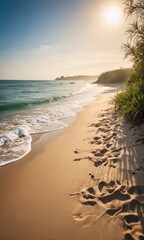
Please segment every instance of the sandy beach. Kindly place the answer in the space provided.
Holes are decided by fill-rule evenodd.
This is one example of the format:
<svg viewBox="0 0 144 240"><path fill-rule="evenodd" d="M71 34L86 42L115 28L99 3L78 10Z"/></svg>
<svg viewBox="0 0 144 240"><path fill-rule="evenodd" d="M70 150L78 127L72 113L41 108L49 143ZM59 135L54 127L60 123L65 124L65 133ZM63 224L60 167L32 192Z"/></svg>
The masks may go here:
<svg viewBox="0 0 144 240"><path fill-rule="evenodd" d="M114 107L110 102L114 92L108 91L97 97L95 101L85 107L84 111L79 112L76 121L63 133L51 142L43 145L37 143L33 144L32 151L25 157L18 161L0 168L0 239L5 240L94 240L120 240L124 239L129 240L140 240L144 239L144 147L144 126L133 126L129 123L127 123L114 111Z"/></svg>

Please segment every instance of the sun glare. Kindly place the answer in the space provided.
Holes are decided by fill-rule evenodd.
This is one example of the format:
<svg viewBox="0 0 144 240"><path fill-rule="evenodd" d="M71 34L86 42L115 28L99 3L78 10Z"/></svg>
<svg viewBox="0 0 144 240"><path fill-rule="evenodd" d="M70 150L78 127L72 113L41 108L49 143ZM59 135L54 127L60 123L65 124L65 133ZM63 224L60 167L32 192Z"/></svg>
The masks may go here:
<svg viewBox="0 0 144 240"><path fill-rule="evenodd" d="M122 12L120 8L115 6L113 6L109 8L106 10L106 20L108 24L113 25L117 25L119 22L120 24L120 22L122 18Z"/></svg>

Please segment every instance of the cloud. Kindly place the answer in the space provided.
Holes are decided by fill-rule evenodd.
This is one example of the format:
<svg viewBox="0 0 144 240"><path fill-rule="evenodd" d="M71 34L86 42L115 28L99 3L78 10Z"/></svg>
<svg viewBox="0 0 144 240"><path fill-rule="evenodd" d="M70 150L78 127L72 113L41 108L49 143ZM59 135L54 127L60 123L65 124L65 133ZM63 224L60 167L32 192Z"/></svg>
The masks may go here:
<svg viewBox="0 0 144 240"><path fill-rule="evenodd" d="M32 50L32 53L37 54L39 54L47 52L51 47L49 45L45 44L42 44L36 48Z"/></svg>

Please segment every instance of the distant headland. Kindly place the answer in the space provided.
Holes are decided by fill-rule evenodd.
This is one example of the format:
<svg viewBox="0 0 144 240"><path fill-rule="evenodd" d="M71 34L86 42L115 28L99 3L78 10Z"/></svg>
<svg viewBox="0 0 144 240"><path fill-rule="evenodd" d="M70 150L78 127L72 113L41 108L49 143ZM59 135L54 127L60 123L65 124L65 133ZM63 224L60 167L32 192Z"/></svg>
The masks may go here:
<svg viewBox="0 0 144 240"><path fill-rule="evenodd" d="M63 76L59 77L54 80L87 80L96 81L98 78L98 76L94 76L84 75L78 75L76 76L65 76L67 77Z"/></svg>
<svg viewBox="0 0 144 240"><path fill-rule="evenodd" d="M132 69L130 68L122 69L122 68L120 69L109 71L102 73L94 83L101 84L119 83L122 83L127 81Z"/></svg>
<svg viewBox="0 0 144 240"><path fill-rule="evenodd" d="M103 73L98 76L99 75L92 76L94 75L84 75L68 76L62 76L55 79L56 80L73 80L71 81L78 80L84 80L93 81L94 83L101 84L118 83L126 82L131 71L131 68L122 69L121 67L121 69L111 70L113 71L108 71Z"/></svg>

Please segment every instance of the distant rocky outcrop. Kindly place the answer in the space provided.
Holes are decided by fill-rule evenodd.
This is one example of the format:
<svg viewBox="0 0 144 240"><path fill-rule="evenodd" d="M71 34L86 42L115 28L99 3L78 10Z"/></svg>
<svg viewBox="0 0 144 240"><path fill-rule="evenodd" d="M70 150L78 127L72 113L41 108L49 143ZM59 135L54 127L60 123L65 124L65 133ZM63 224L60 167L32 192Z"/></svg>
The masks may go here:
<svg viewBox="0 0 144 240"><path fill-rule="evenodd" d="M87 80L96 81L98 78L98 76L94 76L84 75L78 75L76 76L65 76L67 77L63 76L59 77L54 80Z"/></svg>
<svg viewBox="0 0 144 240"><path fill-rule="evenodd" d="M108 71L101 74L98 78L98 80L93 83L105 84L116 83L121 83L126 82L131 71L131 69L129 68L125 69L119 69L111 71Z"/></svg>

